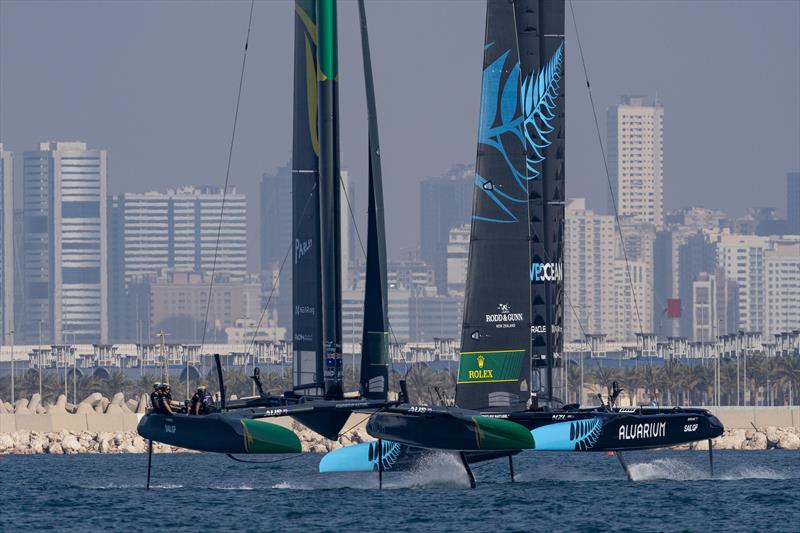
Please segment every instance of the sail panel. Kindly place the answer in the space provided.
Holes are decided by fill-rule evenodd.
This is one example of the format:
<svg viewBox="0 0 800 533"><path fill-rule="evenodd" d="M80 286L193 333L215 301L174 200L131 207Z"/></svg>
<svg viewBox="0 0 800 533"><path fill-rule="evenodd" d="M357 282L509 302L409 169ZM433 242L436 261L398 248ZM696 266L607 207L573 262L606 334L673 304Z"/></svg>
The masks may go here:
<svg viewBox="0 0 800 533"><path fill-rule="evenodd" d="M521 124L519 59L516 40L513 4L505 0L488 0L476 171L459 373L456 402L461 407L476 409L492 406L512 409L524 405L528 398L526 370L529 366L529 285L527 281L528 261L528 201L524 141Z"/></svg>
<svg viewBox="0 0 800 533"><path fill-rule="evenodd" d="M547 401L553 396L552 368L562 347L563 297L564 123L563 35L564 31L564 3L552 0L488 0L476 176L458 386L456 403L464 408L512 410L524 408L533 392Z"/></svg>
<svg viewBox="0 0 800 533"><path fill-rule="evenodd" d="M295 387L312 386L304 391L311 394L322 394L322 349L320 276L321 272L319 240L319 146L318 123L317 52L317 23L315 0L295 0L294 88L292 173L292 249L290 259L292 263L293 327L293 342L294 362L293 383Z"/></svg>
<svg viewBox="0 0 800 533"><path fill-rule="evenodd" d="M365 293L360 386L362 395L371 399L386 399L388 394L389 333L388 320L387 275L382 176L375 97L365 9L363 0L358 1L360 21L368 117L369 180L368 193L368 224Z"/></svg>

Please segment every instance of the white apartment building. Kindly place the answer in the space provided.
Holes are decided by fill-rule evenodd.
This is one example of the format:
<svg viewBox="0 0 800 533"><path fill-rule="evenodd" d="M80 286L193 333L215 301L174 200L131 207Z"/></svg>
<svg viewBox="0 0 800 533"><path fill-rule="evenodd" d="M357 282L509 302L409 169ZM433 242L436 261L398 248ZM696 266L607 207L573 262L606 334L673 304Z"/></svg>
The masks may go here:
<svg viewBox="0 0 800 533"><path fill-rule="evenodd" d="M119 218L121 235L121 265L125 284L139 278L156 275L163 269L194 272L209 272L213 269L216 254L216 272L245 277L247 270L247 246L246 197L230 187L225 198L224 213L220 222L223 200L222 188L184 186L164 192L126 193L115 197L113 201L115 216ZM219 247L217 251L217 235L219 231Z"/></svg>
<svg viewBox="0 0 800 533"><path fill-rule="evenodd" d="M726 279L735 281L738 286L738 308L739 321L738 328L746 331L757 332L763 331L764 325L764 304L765 298L764 275L764 263L765 251L768 247L770 238L761 236L729 234L720 234L717 244L717 265L723 269Z"/></svg>
<svg viewBox="0 0 800 533"><path fill-rule="evenodd" d="M651 104L645 103L644 97L623 96L620 105L609 107L607 128L608 132L607 140L608 162L617 210L620 216L630 216L639 222L647 222L659 229L663 224L663 108L660 103ZM609 209L613 214L613 205L609 197Z"/></svg>
<svg viewBox="0 0 800 533"><path fill-rule="evenodd" d="M614 279L608 274L615 257L615 240L614 217L609 215L601 215L587 209L585 199L572 199L567 202L565 214L565 289L567 293L567 300L565 304L565 341L582 340L584 333L589 334L606 332L611 321L615 320L615 314L610 305L613 299L614 289Z"/></svg>
<svg viewBox="0 0 800 533"><path fill-rule="evenodd" d="M467 267L471 226L469 223L449 230L447 249L447 283L448 293L452 295L457 294L463 295L465 291L467 272Z"/></svg>
<svg viewBox="0 0 800 533"><path fill-rule="evenodd" d="M764 337L770 337L777 333L800 329L800 236L794 236L786 239L774 240L765 252L764 261Z"/></svg>
<svg viewBox="0 0 800 533"><path fill-rule="evenodd" d="M15 273L14 264L14 233L13 222L14 218L13 207L14 203L13 156L12 152L4 150L3 144L0 142L0 338L4 344L12 339L6 339L14 329L14 277Z"/></svg>
<svg viewBox="0 0 800 533"><path fill-rule="evenodd" d="M41 338L46 342L108 342L107 187L107 150L89 149L84 142L41 142L38 150L25 152L23 158L23 204L24 212L23 293L24 301L23 334L30 340Z"/></svg>

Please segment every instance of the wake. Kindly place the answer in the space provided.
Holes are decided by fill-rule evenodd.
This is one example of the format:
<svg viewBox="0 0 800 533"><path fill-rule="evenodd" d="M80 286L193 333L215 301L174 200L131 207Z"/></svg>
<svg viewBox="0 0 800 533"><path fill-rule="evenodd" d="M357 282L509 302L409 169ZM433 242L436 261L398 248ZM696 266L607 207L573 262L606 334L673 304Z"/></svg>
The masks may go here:
<svg viewBox="0 0 800 533"><path fill-rule="evenodd" d="M661 480L684 481L719 480L728 481L752 479L777 480L790 479L787 475L765 467L739 466L727 471L720 472L718 466L713 478L710 474L707 465L700 466L672 458L662 458L644 463L631 463L629 469L633 481L648 481Z"/></svg>

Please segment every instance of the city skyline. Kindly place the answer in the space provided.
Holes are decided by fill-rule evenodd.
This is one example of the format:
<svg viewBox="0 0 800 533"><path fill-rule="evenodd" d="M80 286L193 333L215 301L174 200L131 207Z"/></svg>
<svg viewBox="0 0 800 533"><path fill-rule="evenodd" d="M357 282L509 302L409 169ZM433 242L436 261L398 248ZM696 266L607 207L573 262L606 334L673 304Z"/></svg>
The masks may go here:
<svg viewBox="0 0 800 533"><path fill-rule="evenodd" d="M110 151L109 186L112 193L135 192L187 184L221 186L233 107L233 91L248 6L244 3L206 4L194 11L163 3L156 18L146 4L105 5L38 3L34 6L4 1L0 45L2 68L0 138L8 150L20 153L40 141L81 139ZM600 119L622 94L648 94L662 101L667 113L665 129L664 209L692 205L720 208L739 215L749 206L775 205L781 215L785 206L769 200L782 192L783 175L800 167L800 128L796 119L800 114L800 52L796 51L798 6L788 3L692 3L691 14L685 4L574 3ZM480 69L479 60L483 5L464 1L451 10L440 4L410 2L400 6L375 3L368 8L378 31L373 42L387 188L387 223L389 256L396 259L418 242L416 183L443 174L452 164L473 164ZM257 3L240 125L233 161L232 184L255 199L260 177L289 160L289 106L273 104L290 99L290 55L277 44L288 40L289 26L273 22L291 18L291 3ZM583 83L568 86L568 197L605 198L605 175ZM364 188L363 109L356 39L342 38L343 130L343 161L351 170L355 189ZM567 77L576 81L583 78L571 23L567 23ZM355 33L355 6L343 3L340 15L343 37ZM738 34L753 23L772 28L769 34L754 42L740 42ZM59 85L73 105L56 109L43 91ZM131 17L147 31L103 36ZM773 80L771 98L757 106L747 106L766 80ZM683 28L680 39L670 39L672 49L663 51L660 44L672 27ZM250 270L258 263L257 237L250 236ZM177 23L189 35L177 44L170 38ZM397 33L411 26L420 37L412 43ZM425 85L401 82L412 73L426 78ZM257 225L257 211L250 206L248 223ZM742 123L756 133L737 135ZM436 88L424 98L418 85ZM714 76L705 66L708 60L715 60ZM394 42L406 42L405 50L393 50ZM720 182L731 194L717 195ZM84 57L80 64L69 63L69 57ZM30 58L47 45L49 52ZM33 100L38 107L31 121ZM718 37L708 43L707 32ZM80 31L90 25L98 31ZM121 190L134 184L138 190Z"/></svg>

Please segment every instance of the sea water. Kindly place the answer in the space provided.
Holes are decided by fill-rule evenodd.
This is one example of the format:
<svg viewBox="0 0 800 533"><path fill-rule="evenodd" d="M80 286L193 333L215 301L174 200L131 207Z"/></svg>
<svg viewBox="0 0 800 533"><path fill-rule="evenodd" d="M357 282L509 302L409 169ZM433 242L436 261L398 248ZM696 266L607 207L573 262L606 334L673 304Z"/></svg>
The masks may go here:
<svg viewBox="0 0 800 533"><path fill-rule="evenodd" d="M413 473L385 473L383 490L378 490L378 474L318 474L319 454L247 457L263 464L237 463L224 456L208 454L154 454L151 491L145 490L147 455L0 456L0 531L77 530L186 531L230 530L235 531L492 531L800 531L800 451L770 451L715 451L715 476L708 474L708 452L638 452L625 454L634 480L628 481L616 457L601 453L522 453L515 458L516 480L511 483L506 459L475 465L478 487L472 491L460 463L450 455L435 456Z"/></svg>

